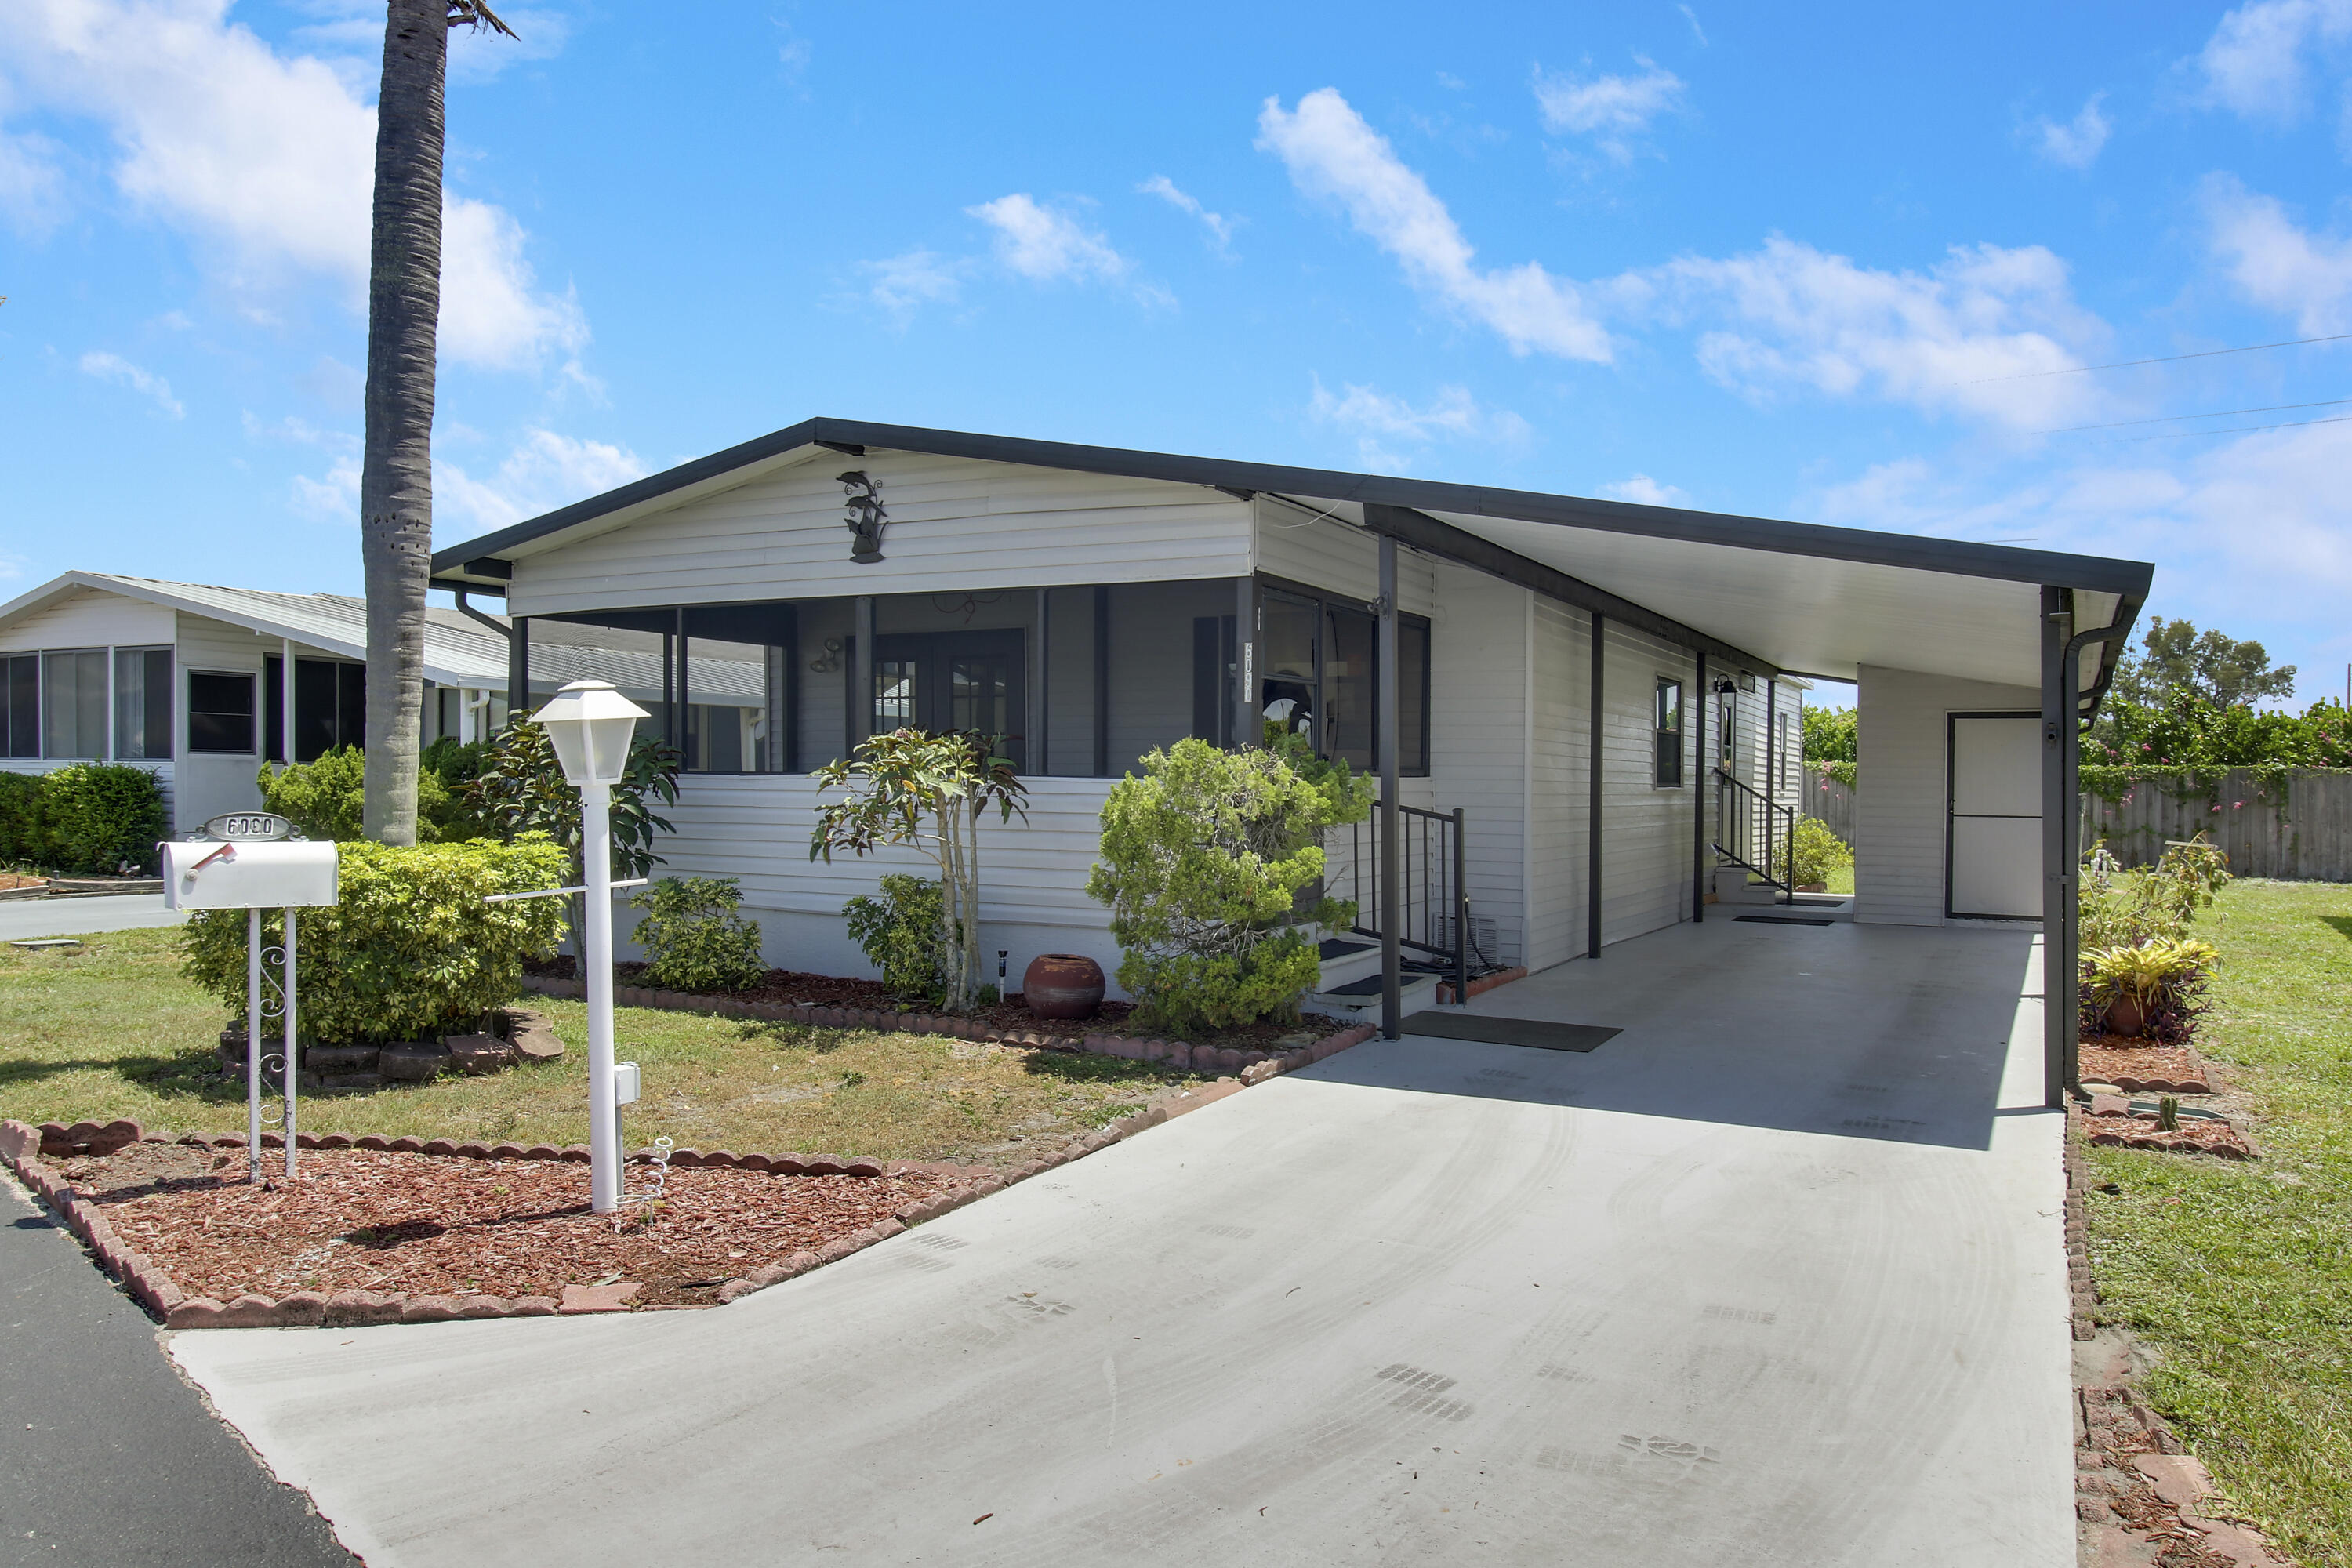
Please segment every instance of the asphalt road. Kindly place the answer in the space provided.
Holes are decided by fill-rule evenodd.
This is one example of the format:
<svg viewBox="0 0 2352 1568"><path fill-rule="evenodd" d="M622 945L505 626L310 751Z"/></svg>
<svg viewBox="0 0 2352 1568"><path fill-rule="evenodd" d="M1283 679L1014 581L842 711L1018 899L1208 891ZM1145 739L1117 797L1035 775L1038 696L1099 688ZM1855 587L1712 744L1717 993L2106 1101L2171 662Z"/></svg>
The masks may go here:
<svg viewBox="0 0 2352 1568"><path fill-rule="evenodd" d="M165 910L164 896L159 893L0 900L0 942L90 933L128 929L177 925L185 920L185 913Z"/></svg>
<svg viewBox="0 0 2352 1568"><path fill-rule="evenodd" d="M0 1175L0 1564L7 1568L126 1568L184 1564L203 1568L357 1568L302 1493L275 1481L232 1433L213 1416L161 1352L153 1322L93 1265L74 1237L11 1180Z"/></svg>

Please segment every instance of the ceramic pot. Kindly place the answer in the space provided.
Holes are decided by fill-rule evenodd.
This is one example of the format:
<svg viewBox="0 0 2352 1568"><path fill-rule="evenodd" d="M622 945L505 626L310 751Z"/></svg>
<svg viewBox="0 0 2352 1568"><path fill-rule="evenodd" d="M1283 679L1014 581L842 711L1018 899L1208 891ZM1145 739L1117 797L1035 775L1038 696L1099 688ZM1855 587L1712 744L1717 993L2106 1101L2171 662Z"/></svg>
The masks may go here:
<svg viewBox="0 0 2352 1568"><path fill-rule="evenodd" d="M1097 963L1087 956L1066 953L1044 953L1032 960L1024 973L1022 996L1028 1010L1036 1017L1066 1021L1094 1016L1105 994L1105 977Z"/></svg>
<svg viewBox="0 0 2352 1568"><path fill-rule="evenodd" d="M2146 1012L2139 1000L2128 994L2118 994L2108 1005L2105 1016L2105 1028L2112 1035L2126 1037L2136 1037L2141 1035L2147 1025Z"/></svg>

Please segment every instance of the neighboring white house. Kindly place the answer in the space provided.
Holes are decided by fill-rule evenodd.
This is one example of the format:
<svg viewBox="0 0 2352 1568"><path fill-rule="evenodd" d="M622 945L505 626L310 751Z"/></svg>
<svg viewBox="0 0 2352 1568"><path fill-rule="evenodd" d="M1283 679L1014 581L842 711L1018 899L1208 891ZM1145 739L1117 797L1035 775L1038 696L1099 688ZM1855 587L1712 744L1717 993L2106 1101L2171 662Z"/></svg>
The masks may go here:
<svg viewBox="0 0 2352 1568"><path fill-rule="evenodd" d="M364 743L364 602L345 595L283 594L72 571L0 606L0 771L39 772L74 761L115 761L151 768L163 784L173 833L187 833L214 815L259 805L256 774L264 762L310 761L334 746ZM436 607L426 613L423 739L485 740L505 722L511 656L504 617ZM555 627L542 631L534 653L535 690L589 676L609 679L641 700L658 702L664 691L660 637L597 631L585 646L567 646ZM692 671L712 746L722 757L757 732L758 669L705 655Z"/></svg>
<svg viewBox="0 0 2352 1568"><path fill-rule="evenodd" d="M1083 892L1105 793L1145 752L1189 734L1229 744L1273 719L1307 731L1325 753L1371 769L1383 703L1394 704L1401 809L1407 889L1391 920L1442 947L1453 930L1449 862L1457 853L1481 957L1540 969L1697 914L1723 868L1768 869L1800 788L1798 709L1807 677L1858 681L1872 786L1862 828L1860 919L1935 924L1954 917L2038 918L2064 846L2042 834L2042 806L2072 751L2068 689L2095 702L2149 583L2147 564L1475 487L818 418L436 554L436 584L503 595L536 668L545 640L658 637L677 679L654 721L685 742L697 735L695 662L710 656L761 674L758 707L735 742L693 752L664 853L673 871L738 876L779 963L838 972L860 963L842 924L843 902L912 857L812 863L807 849L817 798L807 773L869 732L905 723L1003 732L1029 784L1029 818L983 835L982 947L1004 950L1013 974L1039 951L1080 951L1116 965L1105 912ZM1381 920L1352 863L1370 836L1334 835L1332 881ZM2096 629L2067 670L2066 637ZM1394 668L1376 656L1392 624Z"/></svg>

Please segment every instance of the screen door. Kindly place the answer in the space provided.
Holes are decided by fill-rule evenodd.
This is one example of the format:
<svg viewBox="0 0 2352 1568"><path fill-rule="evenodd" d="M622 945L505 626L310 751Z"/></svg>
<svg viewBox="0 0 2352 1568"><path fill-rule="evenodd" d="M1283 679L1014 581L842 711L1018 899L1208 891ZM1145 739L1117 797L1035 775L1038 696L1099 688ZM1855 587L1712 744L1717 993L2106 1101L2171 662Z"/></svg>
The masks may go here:
<svg viewBox="0 0 2352 1568"><path fill-rule="evenodd" d="M1948 737L1948 916L1961 918L2040 918L2042 913L2041 783L2041 722L2039 714L1951 714Z"/></svg>

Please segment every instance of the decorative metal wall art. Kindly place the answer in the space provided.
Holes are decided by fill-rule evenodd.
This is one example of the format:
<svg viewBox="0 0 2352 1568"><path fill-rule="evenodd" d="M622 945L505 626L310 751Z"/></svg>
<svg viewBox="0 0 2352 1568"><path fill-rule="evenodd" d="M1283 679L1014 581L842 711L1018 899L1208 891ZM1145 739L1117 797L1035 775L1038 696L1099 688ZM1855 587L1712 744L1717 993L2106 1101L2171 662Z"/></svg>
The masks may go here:
<svg viewBox="0 0 2352 1568"><path fill-rule="evenodd" d="M881 550L882 538L887 521L876 484L864 471L849 470L836 476L845 491L845 526L853 532L853 563L863 564L875 563L884 559Z"/></svg>

